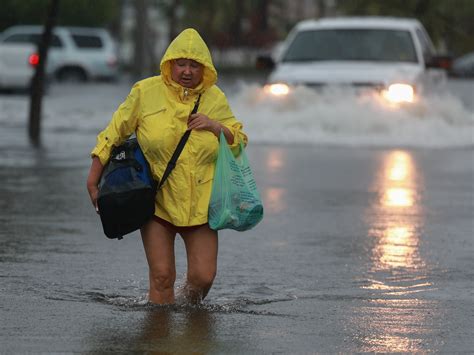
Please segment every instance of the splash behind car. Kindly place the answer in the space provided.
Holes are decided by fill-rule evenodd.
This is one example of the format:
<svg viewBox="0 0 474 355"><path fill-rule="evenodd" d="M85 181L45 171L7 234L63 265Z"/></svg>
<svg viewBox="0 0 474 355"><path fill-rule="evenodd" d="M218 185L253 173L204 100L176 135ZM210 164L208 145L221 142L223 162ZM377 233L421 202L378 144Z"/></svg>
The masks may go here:
<svg viewBox="0 0 474 355"><path fill-rule="evenodd" d="M474 78L474 51L464 55L454 60L450 73L452 76L461 77L467 77Z"/></svg>
<svg viewBox="0 0 474 355"><path fill-rule="evenodd" d="M274 66L265 89L269 95L286 95L291 93L293 87L302 85L318 89L323 89L329 86L348 87L360 91L368 89L378 92L387 102L396 104L413 102L428 89L442 84L447 76L443 67L449 64L444 57L437 56L431 40L421 23L414 19L379 17L341 17L302 21L295 26L283 44L282 48L274 63L267 57L258 59L267 65Z"/></svg>

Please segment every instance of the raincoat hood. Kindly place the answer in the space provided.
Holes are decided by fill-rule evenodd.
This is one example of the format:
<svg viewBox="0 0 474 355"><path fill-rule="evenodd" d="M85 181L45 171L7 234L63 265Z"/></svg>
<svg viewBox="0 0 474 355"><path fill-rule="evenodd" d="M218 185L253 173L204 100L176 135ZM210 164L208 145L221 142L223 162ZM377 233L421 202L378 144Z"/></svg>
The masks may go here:
<svg viewBox="0 0 474 355"><path fill-rule="evenodd" d="M207 89L217 82L217 73L212 61L210 51L202 38L197 31L191 28L188 28L181 32L169 45L161 61L160 66L161 74L165 82L170 85L176 85L171 78L171 60L182 58L195 60L204 66L202 84L202 89Z"/></svg>

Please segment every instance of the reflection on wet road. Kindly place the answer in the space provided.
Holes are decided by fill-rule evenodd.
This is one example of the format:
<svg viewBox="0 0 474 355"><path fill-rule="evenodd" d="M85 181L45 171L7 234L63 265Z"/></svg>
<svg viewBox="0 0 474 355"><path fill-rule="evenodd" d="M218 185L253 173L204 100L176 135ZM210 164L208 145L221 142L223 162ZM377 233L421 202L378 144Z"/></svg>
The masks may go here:
<svg viewBox="0 0 474 355"><path fill-rule="evenodd" d="M275 179L287 165L287 157L283 149L276 148L269 151L265 161L265 180L273 182L264 188L262 196L265 208L265 213L275 214L284 213L288 209L287 198L288 189Z"/></svg>
<svg viewBox="0 0 474 355"><path fill-rule="evenodd" d="M370 251L367 267L367 278L360 288L369 291L372 298L355 310L355 322L360 332L358 336L362 352L404 352L437 351L437 344L426 343L429 333L433 331L433 324L440 316L436 302L417 297L418 293L431 291L435 287L429 277L429 267L420 252L424 223L423 188L423 178L412 155L405 151L392 151L384 154L374 186L377 196L367 213L368 224L370 228L368 232Z"/></svg>
<svg viewBox="0 0 474 355"><path fill-rule="evenodd" d="M136 340L138 349L146 343L146 351L157 352L182 353L200 353L205 354L216 350L216 345L213 341L213 326L214 324L213 315L205 309L190 309L183 313L179 313L170 308L162 308L158 307L147 312L143 321L140 333Z"/></svg>
<svg viewBox="0 0 474 355"><path fill-rule="evenodd" d="M399 268L407 272L412 269L420 269L424 263L419 254L420 235L423 225L423 209L421 205L421 194L422 186L419 186L421 180L411 155L407 152L395 151L386 155L383 167L375 187L381 198L371 206L374 216L370 223L372 227L368 234L375 238L375 244L372 250L372 256L373 264L372 271L390 270Z"/></svg>

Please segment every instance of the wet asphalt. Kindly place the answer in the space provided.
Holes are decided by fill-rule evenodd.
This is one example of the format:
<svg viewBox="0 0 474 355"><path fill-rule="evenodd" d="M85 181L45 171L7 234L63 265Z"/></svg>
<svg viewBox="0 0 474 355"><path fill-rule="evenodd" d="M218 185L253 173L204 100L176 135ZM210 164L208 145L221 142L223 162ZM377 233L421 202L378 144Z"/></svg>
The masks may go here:
<svg viewBox="0 0 474 355"><path fill-rule="evenodd" d="M360 148L300 145L258 144L249 146L248 153L265 206L265 219L254 230L243 233L228 231L220 233L219 270L215 285L203 305L156 307L146 303L147 269L139 234L128 235L123 241L108 241L102 234L100 223L89 202L85 187L89 163L88 153L95 140L95 132L71 128L44 130L41 148L30 147L24 126L3 121L0 132L0 353L154 353L293 353L416 352L469 353L473 350L474 208L474 159L472 147L452 149ZM177 239L178 285L184 279L185 257L182 242Z"/></svg>

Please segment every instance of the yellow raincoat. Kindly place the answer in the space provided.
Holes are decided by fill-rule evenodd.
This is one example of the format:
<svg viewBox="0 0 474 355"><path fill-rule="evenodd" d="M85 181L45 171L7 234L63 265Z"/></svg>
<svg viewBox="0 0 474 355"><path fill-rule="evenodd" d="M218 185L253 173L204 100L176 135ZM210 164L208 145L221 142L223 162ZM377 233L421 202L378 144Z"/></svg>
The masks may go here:
<svg viewBox="0 0 474 355"><path fill-rule="evenodd" d="M230 130L234 136L234 141L230 148L236 148L240 141L247 143L247 137L242 130L242 125L233 115L224 94L215 84L217 80L217 73L213 65L209 50L200 35L194 29L186 29L170 44L160 64L161 75L142 80L134 85L129 95L114 114L110 123L97 137L97 144L90 155L98 157L104 166L108 161L112 148L120 144L135 132L140 145L150 165L154 179L159 180L181 137L187 128L187 121L199 93L202 93L198 111L219 122ZM212 132L193 130L185 147L180 156L174 169L156 196L155 205L155 215L177 226L192 226L206 223L208 219L208 209L218 149L218 139ZM171 60L179 58L192 59L204 65L203 81L194 89L184 88L171 79Z"/></svg>

